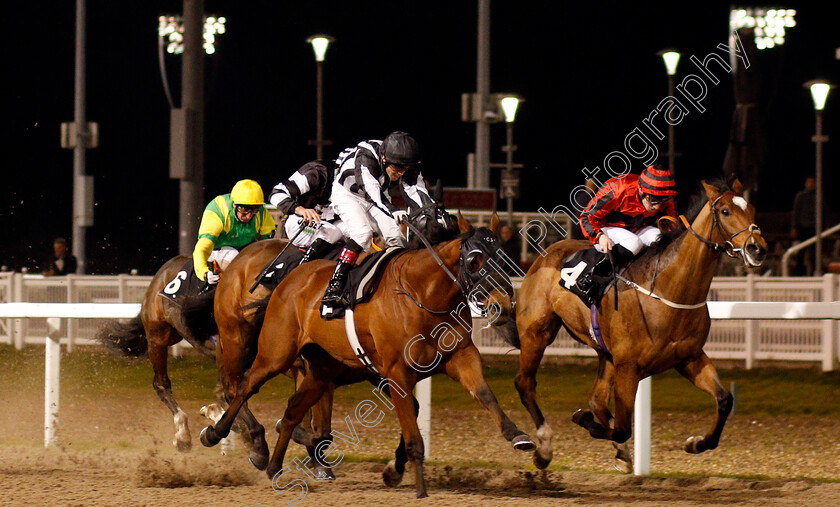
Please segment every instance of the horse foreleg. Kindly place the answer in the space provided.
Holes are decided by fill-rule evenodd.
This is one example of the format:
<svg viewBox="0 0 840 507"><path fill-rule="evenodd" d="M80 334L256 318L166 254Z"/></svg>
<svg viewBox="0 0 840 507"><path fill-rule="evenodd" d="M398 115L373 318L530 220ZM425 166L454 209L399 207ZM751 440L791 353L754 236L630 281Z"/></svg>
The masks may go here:
<svg viewBox="0 0 840 507"><path fill-rule="evenodd" d="M634 365L623 365L614 368L613 385L615 396L615 417L611 420L613 424L605 424L595 419L593 412L578 410L572 417L573 422L587 429L593 438L611 440L619 444L625 443L632 434L632 420L636 391L639 380L638 368ZM593 392L601 393L603 387L598 384L604 380L600 375L593 387ZM607 394L606 401L610 399Z"/></svg>
<svg viewBox="0 0 840 507"><path fill-rule="evenodd" d="M538 368L543 357L545 348L539 339L526 340L521 338L520 366L515 378L514 383L521 401L533 420L537 431L536 435L538 444L533 457L533 462L538 469L545 469L553 459L553 449L552 445L553 431L547 422L537 403L536 390L537 382L536 377Z"/></svg>
<svg viewBox="0 0 840 507"><path fill-rule="evenodd" d="M330 383L324 388L324 392L320 398L310 409L311 425L313 436L312 445L307 447L307 451L314 464L314 472L316 476L321 479L335 480L334 473L324 457L323 452L329 445L332 441L331 426L331 419L335 385ZM323 442L329 442L325 445L319 445Z"/></svg>
<svg viewBox="0 0 840 507"><path fill-rule="evenodd" d="M722 432L733 404L733 395L721 385L717 371L706 354L701 352L701 356L694 360L684 362L675 368L698 388L710 394L715 398L717 407L717 417L713 429L705 436L693 436L688 438L685 443L685 451L691 453L699 453L710 449L714 449L718 446Z"/></svg>
<svg viewBox="0 0 840 507"><path fill-rule="evenodd" d="M609 403L613 384L614 366L607 358L605 354L599 351L599 366L597 376L589 395L589 406L596 419L606 428L614 425L614 419L609 407ZM616 450L614 466L617 470L623 473L630 473L634 469L628 445L626 442L622 444L611 442Z"/></svg>
<svg viewBox="0 0 840 507"><path fill-rule="evenodd" d="M148 338L148 355L154 371L153 388L161 400L172 413L175 427L175 433L172 444L181 452L185 452L191 450L191 436L189 428L187 415L184 410L180 407L175 399L171 389L171 382L167 372L168 350L168 338L163 340Z"/></svg>
<svg viewBox="0 0 840 507"><path fill-rule="evenodd" d="M282 471L284 457L287 450L289 441L296 427L302 420L310 408L321 398L330 385L328 382L317 379L311 373L306 375L296 391L289 399L283 417L276 425L279 434L273 454L266 470L269 478L274 480L275 476ZM321 480L327 477L312 476L317 480Z"/></svg>
<svg viewBox="0 0 840 507"><path fill-rule="evenodd" d="M386 485L390 487L396 487L401 483L405 470L405 466L408 461L408 456L406 450L405 438L401 434L400 442L395 452L395 459L390 461L383 472L383 480ZM419 415L420 406L415 397L413 401L415 413L415 420Z"/></svg>
<svg viewBox="0 0 840 507"><path fill-rule="evenodd" d="M506 440L512 442L514 449L525 451L534 450L536 446L529 436L518 428L501 409L495 396L483 376L480 357L477 348L471 344L466 347L455 352L446 363L445 368L446 373L453 379L461 383L464 388L488 410L501 431Z"/></svg>
<svg viewBox="0 0 840 507"><path fill-rule="evenodd" d="M428 496L425 485L423 464L425 455L424 443L417 422L417 403L414 397L410 395L403 396L397 395L392 398L402 431L401 447L404 451L407 460L413 462L415 473L416 498L424 498ZM389 382L398 384L404 393L410 393L414 386L415 381L409 382L407 375L390 372L387 376ZM383 479L388 483L384 472ZM398 456L400 451L398 447Z"/></svg>

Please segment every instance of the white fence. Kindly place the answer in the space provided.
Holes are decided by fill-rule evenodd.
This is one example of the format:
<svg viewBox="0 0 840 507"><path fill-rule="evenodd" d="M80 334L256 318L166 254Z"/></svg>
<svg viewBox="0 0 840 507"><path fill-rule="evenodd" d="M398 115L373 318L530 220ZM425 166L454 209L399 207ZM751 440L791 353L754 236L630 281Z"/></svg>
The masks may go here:
<svg viewBox="0 0 840 507"><path fill-rule="evenodd" d="M837 322L832 320L808 319L798 316L796 320L781 318L773 319L772 309L770 314L762 314L759 320L733 320L733 316L714 320L704 351L713 359L743 360L748 369L761 360L819 362L826 371L834 369L837 360L838 342ZM71 303L140 303L152 277L123 275L113 276L73 275L65 277L47 277L14 273L0 273L0 302ZM708 301L799 302L805 303L837 301L839 292L837 275L829 274L820 278L798 277L717 277L713 280ZM21 347L25 344L43 344L48 333L46 318L15 319L0 317L0 342ZM95 333L107 319L69 319L62 323L61 341L69 346L91 344ZM517 353L491 329L483 329L477 324L472 337L483 354L500 354ZM546 351L546 355L579 356L594 356L595 352L574 340L562 329L556 339ZM514 278L516 288L520 282Z"/></svg>

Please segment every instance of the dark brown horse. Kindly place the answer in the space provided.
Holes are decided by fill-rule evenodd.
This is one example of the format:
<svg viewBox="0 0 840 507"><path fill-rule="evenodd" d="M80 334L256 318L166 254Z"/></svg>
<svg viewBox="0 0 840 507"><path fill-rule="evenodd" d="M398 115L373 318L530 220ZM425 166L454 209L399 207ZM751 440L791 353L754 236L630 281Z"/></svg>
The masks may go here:
<svg viewBox="0 0 840 507"><path fill-rule="evenodd" d="M290 398L283 419L277 424L280 434L267 470L270 479L281 474L283 459L292 433L310 406L320 399L329 386L348 374L365 377L369 374L346 338L345 321L354 322L359 341L373 366L387 381L401 426L407 457L415 466L417 496L426 496L423 474L423 444L415 417L415 401L410 393L418 381L435 373L443 372L459 382L488 409L507 440L520 450L533 450L533 442L504 414L483 376L480 357L470 337L471 321L466 295L485 305L510 310L512 289L506 279L488 276L483 267L487 260L496 255L496 238L494 232L485 228L474 229L461 217L459 224L463 235L429 249L402 252L389 261L370 300L358 306L343 319L324 321L319 314L319 304L334 267L330 262L314 261L294 270L274 291L267 306L255 360L224 416L215 425L205 428L200 435L203 445L214 445L227 435L239 409L269 379L289 369L300 354L307 360L306 373L296 393ZM492 231L498 230L499 218L494 215L491 225Z"/></svg>
<svg viewBox="0 0 840 507"><path fill-rule="evenodd" d="M677 230L671 243L655 244L632 263L622 275L628 282L618 281L617 307L615 311L615 291L610 289L600 303L600 330L608 350L601 350L594 339L589 310L576 296L559 285L564 261L576 251L592 246L586 241L564 240L554 244L529 269L519 291L516 319L519 337L520 365L514 385L537 427L538 447L533 458L537 468L545 468L552 459L552 432L536 401L536 374L546 347L552 343L561 325L577 340L595 349L599 359L598 375L589 396L589 411L577 411L572 420L588 430L592 437L612 441L619 450L617 468L629 472L632 468L625 443L629 439L637 385L641 379L674 368L700 389L713 396L717 404L717 421L705 436L690 437L685 444L686 452L697 453L716 448L732 405L732 395L721 385L716 370L703 350L710 327L710 318L705 301L722 252L740 258L749 266L759 266L766 255L766 244L754 222L754 208L741 197L742 186L736 181L731 190L722 184L703 183L706 200L688 228ZM614 395L615 417L608 408L610 394Z"/></svg>

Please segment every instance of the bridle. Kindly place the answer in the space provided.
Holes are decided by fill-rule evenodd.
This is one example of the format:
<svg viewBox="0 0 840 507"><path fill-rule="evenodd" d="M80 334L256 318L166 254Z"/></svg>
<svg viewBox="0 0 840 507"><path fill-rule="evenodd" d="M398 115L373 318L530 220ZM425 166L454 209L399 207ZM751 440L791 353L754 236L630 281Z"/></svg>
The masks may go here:
<svg viewBox="0 0 840 507"><path fill-rule="evenodd" d="M725 239L721 242L715 242L702 236L693 229L684 215L680 215L681 220L687 229L691 233L702 242L717 252L722 252L733 258L740 256L745 263L748 262L744 253L744 248L736 248L732 241L738 236L746 232L749 235L743 244L747 245L754 234L761 232L759 227L754 223L751 224L734 233L730 233L721 222L719 216L718 204L721 199L728 194L735 194L732 192L727 192L717 197L710 205L712 213L712 229L710 233L710 238L717 229L720 237Z"/></svg>

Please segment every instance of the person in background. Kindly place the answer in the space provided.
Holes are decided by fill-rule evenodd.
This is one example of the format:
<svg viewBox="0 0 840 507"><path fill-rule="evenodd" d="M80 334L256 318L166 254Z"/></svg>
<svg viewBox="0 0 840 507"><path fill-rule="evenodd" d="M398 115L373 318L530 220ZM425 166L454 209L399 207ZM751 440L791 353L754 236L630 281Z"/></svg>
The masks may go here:
<svg viewBox="0 0 840 507"><path fill-rule="evenodd" d="M193 254L194 271L199 280L204 281L210 286L219 282L219 274L209 270L208 261L216 260L223 270L242 248L255 241L272 237L277 224L264 205L264 196L261 186L255 181L247 179L237 182L230 193L217 196L206 206L199 226L198 237Z"/></svg>
<svg viewBox="0 0 840 507"><path fill-rule="evenodd" d="M795 197L791 214L791 228L790 235L791 239L798 243L815 236L816 228L816 179L812 176L806 176L804 183L804 188L797 193ZM796 255L796 266L793 272L794 276L810 276L814 271L814 263L815 247L809 247L799 251Z"/></svg>
<svg viewBox="0 0 840 507"><path fill-rule="evenodd" d="M62 276L75 273L77 269L77 259L69 252L66 239L59 237L54 240L53 245L54 254L48 258L45 264L46 268L41 272L46 276Z"/></svg>

